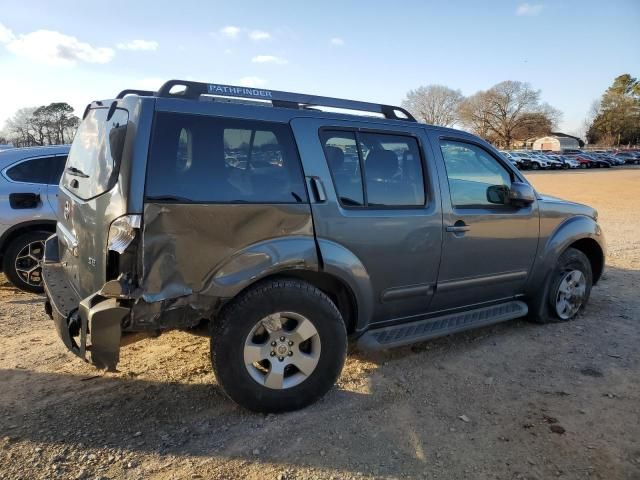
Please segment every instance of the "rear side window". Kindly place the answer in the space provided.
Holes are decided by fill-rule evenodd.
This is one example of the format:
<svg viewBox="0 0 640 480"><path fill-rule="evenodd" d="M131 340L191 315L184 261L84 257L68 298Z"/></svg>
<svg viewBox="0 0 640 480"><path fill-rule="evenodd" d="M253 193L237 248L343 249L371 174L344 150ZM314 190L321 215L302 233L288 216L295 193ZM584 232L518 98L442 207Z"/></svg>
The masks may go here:
<svg viewBox="0 0 640 480"><path fill-rule="evenodd" d="M18 182L45 184L50 183L50 175L52 163L55 157L43 157L24 161L8 169L6 172L7 177L12 180Z"/></svg>
<svg viewBox="0 0 640 480"><path fill-rule="evenodd" d="M37 158L23 161L7 170L6 173L7 177L13 181L19 182L58 185L67 159L66 155Z"/></svg>
<svg viewBox="0 0 640 480"><path fill-rule="evenodd" d="M196 202L209 203L296 203L305 202L307 198L300 162L289 125L277 123L227 119L171 113L158 113L155 120L150 157L147 170L146 198L152 201Z"/></svg>
<svg viewBox="0 0 640 480"><path fill-rule="evenodd" d="M107 120L108 108L99 108L90 110L78 129L68 156L67 164L61 182L67 189L79 197L86 200L97 196L109 190L114 186L117 179L125 139L128 120L128 111L121 109L116 109L111 118Z"/></svg>
<svg viewBox="0 0 640 480"><path fill-rule="evenodd" d="M62 176L67 159L66 155L62 156L57 156L52 159L51 168L51 175L49 183L55 185L59 184L61 176Z"/></svg>
<svg viewBox="0 0 640 480"><path fill-rule="evenodd" d="M320 133L327 161L333 177L339 200L344 207L364 206L372 208L387 207L409 207L424 206L426 198L420 149L417 140L413 137L403 135L325 130Z"/></svg>

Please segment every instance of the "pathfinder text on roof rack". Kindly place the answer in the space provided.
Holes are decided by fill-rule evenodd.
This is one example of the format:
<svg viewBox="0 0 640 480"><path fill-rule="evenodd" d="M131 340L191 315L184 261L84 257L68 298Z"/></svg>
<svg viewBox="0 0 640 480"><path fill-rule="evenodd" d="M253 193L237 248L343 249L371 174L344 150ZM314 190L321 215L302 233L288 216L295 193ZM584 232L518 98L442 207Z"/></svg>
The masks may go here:
<svg viewBox="0 0 640 480"><path fill-rule="evenodd" d="M242 87L237 87L224 85L210 84L208 86L208 91L210 94L229 95L236 95L258 97L269 98L273 98L272 92L268 90L257 89Z"/></svg>

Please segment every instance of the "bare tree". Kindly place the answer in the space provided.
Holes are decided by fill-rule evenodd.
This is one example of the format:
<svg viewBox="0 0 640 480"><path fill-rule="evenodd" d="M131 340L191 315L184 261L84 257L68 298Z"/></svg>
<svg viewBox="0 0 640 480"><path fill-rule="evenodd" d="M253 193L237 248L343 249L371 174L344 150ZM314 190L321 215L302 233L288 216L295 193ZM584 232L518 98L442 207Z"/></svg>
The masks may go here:
<svg viewBox="0 0 640 480"><path fill-rule="evenodd" d="M461 92L441 85L431 85L427 86L422 86L414 90L410 90L401 105L411 112L418 120L429 124L443 126L452 126L458 121L458 109L460 104L464 98Z"/></svg>
<svg viewBox="0 0 640 480"><path fill-rule="evenodd" d="M18 110L14 116L6 122L5 132L8 139L17 146L28 146L39 145L62 144L71 141L79 123L79 118L73 114L73 108L63 101L35 108L25 108Z"/></svg>
<svg viewBox="0 0 640 480"><path fill-rule="evenodd" d="M548 133L555 127L561 116L560 112L547 104L541 104L539 100L540 96L540 90L533 90L529 84L516 81L504 81L486 91L482 91L477 93L463 102L460 108L460 118L462 123L480 136L508 148L512 146L513 140L527 140L529 134L533 136Z"/></svg>
<svg viewBox="0 0 640 480"><path fill-rule="evenodd" d="M9 140L16 146L31 146L37 144L35 136L32 128L31 119L36 108L28 107L18 110L6 123L6 130Z"/></svg>

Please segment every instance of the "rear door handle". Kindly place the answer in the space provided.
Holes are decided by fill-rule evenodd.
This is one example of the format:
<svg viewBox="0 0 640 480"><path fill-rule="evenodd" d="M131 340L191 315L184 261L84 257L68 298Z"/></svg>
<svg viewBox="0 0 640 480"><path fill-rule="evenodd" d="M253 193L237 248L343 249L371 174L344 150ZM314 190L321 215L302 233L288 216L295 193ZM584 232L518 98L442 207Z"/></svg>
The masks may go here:
<svg viewBox="0 0 640 480"><path fill-rule="evenodd" d="M322 181L317 177L313 177L308 177L309 184L311 192L315 198L316 202L326 202L326 195Z"/></svg>

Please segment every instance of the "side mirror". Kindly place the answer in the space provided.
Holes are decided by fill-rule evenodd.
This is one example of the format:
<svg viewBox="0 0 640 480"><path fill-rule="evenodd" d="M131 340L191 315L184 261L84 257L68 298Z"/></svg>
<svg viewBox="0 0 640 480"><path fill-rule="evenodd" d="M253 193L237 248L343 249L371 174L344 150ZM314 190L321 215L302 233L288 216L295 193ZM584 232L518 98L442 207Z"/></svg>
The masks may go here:
<svg viewBox="0 0 640 480"><path fill-rule="evenodd" d="M492 204L505 205L509 203L510 194L509 187L502 185L492 185L487 188L486 195L487 201Z"/></svg>
<svg viewBox="0 0 640 480"><path fill-rule="evenodd" d="M513 182L510 187L508 196L509 202L515 206L522 207L527 206L531 204L535 201L535 193L533 189L529 184L520 182Z"/></svg>

